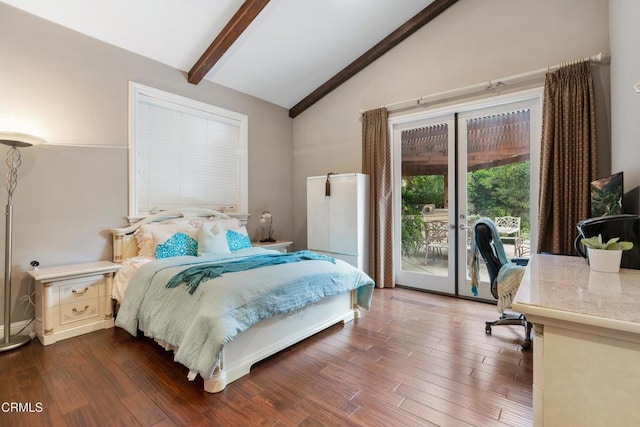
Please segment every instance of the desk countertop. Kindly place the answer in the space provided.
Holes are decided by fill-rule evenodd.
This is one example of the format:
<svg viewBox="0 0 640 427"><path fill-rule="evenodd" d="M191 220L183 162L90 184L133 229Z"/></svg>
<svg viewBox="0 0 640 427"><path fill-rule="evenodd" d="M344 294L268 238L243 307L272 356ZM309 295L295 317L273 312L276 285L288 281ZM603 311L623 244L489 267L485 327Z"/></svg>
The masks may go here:
<svg viewBox="0 0 640 427"><path fill-rule="evenodd" d="M535 254L531 259L522 282L512 306L514 310L529 316L572 322L638 334L640 334L640 270L621 269L619 273L607 273L591 272L585 259L577 257Z"/></svg>

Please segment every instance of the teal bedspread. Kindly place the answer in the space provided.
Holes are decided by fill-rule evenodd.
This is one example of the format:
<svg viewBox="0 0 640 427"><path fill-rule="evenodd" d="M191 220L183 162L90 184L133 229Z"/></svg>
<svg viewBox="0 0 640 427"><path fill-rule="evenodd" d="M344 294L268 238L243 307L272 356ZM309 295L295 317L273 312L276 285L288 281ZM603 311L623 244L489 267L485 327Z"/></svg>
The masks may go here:
<svg viewBox="0 0 640 427"><path fill-rule="evenodd" d="M174 359L206 379L210 378L217 364L224 345L232 340L238 334L261 320L280 314L291 313L326 297L357 289L358 305L366 309L370 307L374 284L371 278L359 270L340 260L336 260L335 264L323 259L268 265L243 271L227 272L215 278L203 280L191 295L183 286L167 287L168 282L175 276L191 268L218 262L223 263L246 260L252 256L277 253L261 248L248 248L228 255L213 257L176 257L157 260L141 266L129 283L116 320L116 325L136 336L139 328L147 336L161 340L178 348Z"/></svg>
<svg viewBox="0 0 640 427"><path fill-rule="evenodd" d="M167 287L176 287L184 284L187 288L189 293L193 294L201 282L218 277L225 273L243 271L263 267L307 260L323 260L328 262L335 263L335 259L325 255L304 250L291 253L282 253L264 254L249 256L239 260L223 261L218 260L208 263L201 264L194 266L182 271L175 276L168 282Z"/></svg>

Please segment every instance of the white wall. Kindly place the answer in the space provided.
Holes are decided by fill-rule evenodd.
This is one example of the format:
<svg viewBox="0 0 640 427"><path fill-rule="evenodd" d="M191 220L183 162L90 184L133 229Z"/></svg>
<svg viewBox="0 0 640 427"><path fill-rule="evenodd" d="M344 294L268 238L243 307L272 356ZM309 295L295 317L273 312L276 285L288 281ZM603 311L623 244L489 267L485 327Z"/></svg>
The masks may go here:
<svg viewBox="0 0 640 427"><path fill-rule="evenodd" d="M187 83L186 73L101 42L0 3L0 129L34 133L47 139L51 144L23 150L23 160L14 197L13 301L29 292L33 285L25 274L31 260L38 260L42 267L111 258L111 242L107 229L124 225L128 213L127 156L128 84L129 80L245 114L249 117L249 233L258 238L260 212L267 209L273 211L275 238L290 239L292 235L292 122L286 109L204 80L198 86ZM29 317L22 303L17 303L12 310L14 322ZM0 186L0 200L6 200L3 177ZM0 241L4 241L4 227L0 226ZM3 166L0 177L5 175Z"/></svg>
<svg viewBox="0 0 640 427"><path fill-rule="evenodd" d="M640 81L640 2L625 0L610 0L610 38L612 58L611 67L611 84L612 172L624 171L624 179L625 193L624 205L625 211L640 213L640 199L639 195L640 177L640 93L634 92L633 86Z"/></svg>
<svg viewBox="0 0 640 427"><path fill-rule="evenodd" d="M609 50L608 0L548 0L526 1L498 0L461 0L399 45L294 119L294 239L297 248L305 247L306 238L305 177L330 172L361 172L361 134L360 111L411 98L466 86L542 68L547 66ZM608 100L608 72L604 71L596 77L596 84ZM608 107L604 101L603 118L598 117L604 128L608 127ZM604 139L609 134L606 128Z"/></svg>

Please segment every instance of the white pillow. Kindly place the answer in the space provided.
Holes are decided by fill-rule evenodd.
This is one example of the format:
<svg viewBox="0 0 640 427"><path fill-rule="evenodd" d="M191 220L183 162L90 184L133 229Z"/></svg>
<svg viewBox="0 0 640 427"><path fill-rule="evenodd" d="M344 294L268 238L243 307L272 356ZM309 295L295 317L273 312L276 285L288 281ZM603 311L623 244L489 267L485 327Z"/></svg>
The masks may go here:
<svg viewBox="0 0 640 427"><path fill-rule="evenodd" d="M209 218L177 218L143 225L137 230L134 233L139 248L138 253L139 256L154 258L157 244L153 237L154 232L168 233L171 235L180 232L197 239L198 229L204 224L214 225L213 223L218 222L226 229L236 229L241 226L239 220L235 218L221 219L214 216Z"/></svg>
<svg viewBox="0 0 640 427"><path fill-rule="evenodd" d="M143 225L137 230L133 232L139 247L138 256L153 258L155 257L155 250L157 243L153 237L153 233L164 233L170 236L178 232L184 233L196 239L196 236L198 228L191 225L189 221L184 219L177 219L175 220L169 220L165 222L152 223Z"/></svg>
<svg viewBox="0 0 640 427"><path fill-rule="evenodd" d="M227 254L231 253L226 238L226 230L222 227L220 223L216 222L212 225L209 223L203 223L198 230L198 256L214 255L219 254Z"/></svg>

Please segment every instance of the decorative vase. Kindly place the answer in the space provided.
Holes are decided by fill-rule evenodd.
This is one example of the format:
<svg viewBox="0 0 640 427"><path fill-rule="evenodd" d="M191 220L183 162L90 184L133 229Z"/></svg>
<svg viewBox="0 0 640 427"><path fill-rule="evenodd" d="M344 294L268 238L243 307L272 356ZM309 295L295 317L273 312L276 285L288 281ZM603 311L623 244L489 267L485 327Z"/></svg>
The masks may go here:
<svg viewBox="0 0 640 427"><path fill-rule="evenodd" d="M620 268L622 254L622 250L609 250L588 248L588 256L590 268L591 271L605 272L610 273L618 273Z"/></svg>

